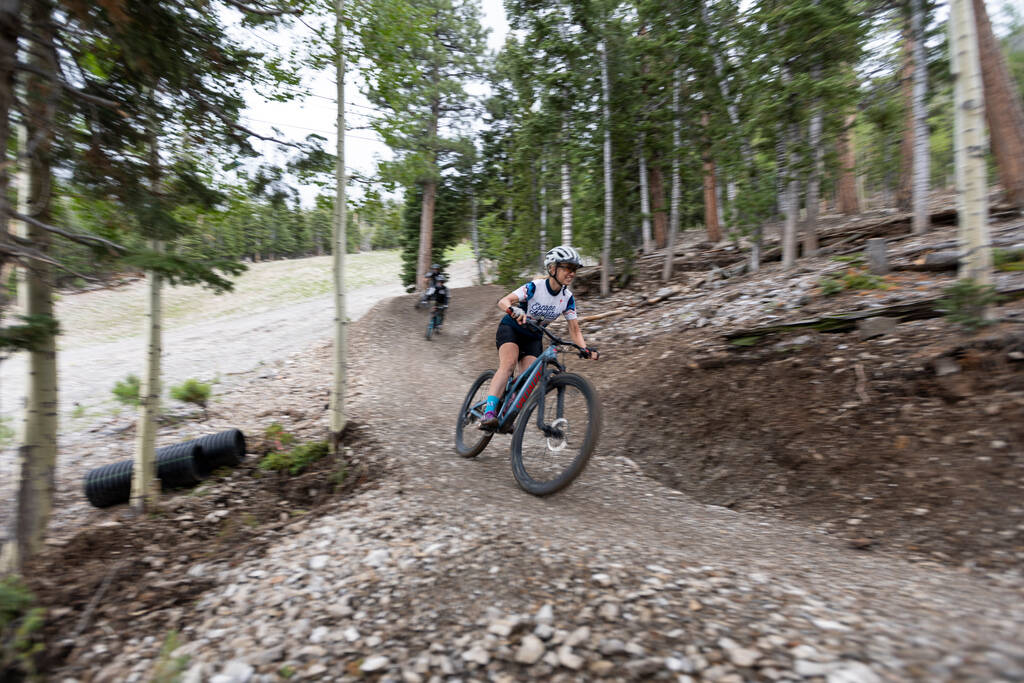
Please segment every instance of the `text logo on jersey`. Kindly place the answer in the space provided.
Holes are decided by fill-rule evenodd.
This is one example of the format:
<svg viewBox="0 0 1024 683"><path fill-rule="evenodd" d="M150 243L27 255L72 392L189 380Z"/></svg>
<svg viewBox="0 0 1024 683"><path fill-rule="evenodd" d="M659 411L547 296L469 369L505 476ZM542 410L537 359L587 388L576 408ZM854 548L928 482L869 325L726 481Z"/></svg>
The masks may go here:
<svg viewBox="0 0 1024 683"><path fill-rule="evenodd" d="M531 302L529 313L532 317L542 319L546 323L556 318L559 314L559 308L554 305L542 305L536 302Z"/></svg>

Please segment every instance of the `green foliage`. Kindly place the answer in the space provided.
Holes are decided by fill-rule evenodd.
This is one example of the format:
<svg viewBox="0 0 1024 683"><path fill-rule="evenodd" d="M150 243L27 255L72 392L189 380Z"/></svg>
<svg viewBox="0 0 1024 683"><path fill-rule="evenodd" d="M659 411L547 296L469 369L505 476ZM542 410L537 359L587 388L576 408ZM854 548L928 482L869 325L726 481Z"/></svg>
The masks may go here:
<svg viewBox="0 0 1024 683"><path fill-rule="evenodd" d="M188 667L190 659L188 655L183 655L175 657L171 654L182 645L177 631L172 630L167 635L162 645L150 679L151 683L177 683Z"/></svg>
<svg viewBox="0 0 1024 683"><path fill-rule="evenodd" d="M16 435L14 430L9 426L10 418L5 416L0 416L0 448L5 448L13 443Z"/></svg>
<svg viewBox="0 0 1024 683"><path fill-rule="evenodd" d="M41 630L44 623L45 610L37 606L35 597L16 575L0 579L0 680L17 680L24 676L34 677L36 672L35 658L43 651L44 645L41 641Z"/></svg>
<svg viewBox="0 0 1024 683"><path fill-rule="evenodd" d="M287 452L275 452L267 455L259 462L259 467L266 470L281 471L286 471L292 476L300 474L311 464L325 457L329 452L328 444L324 441L303 444Z"/></svg>
<svg viewBox="0 0 1024 683"><path fill-rule="evenodd" d="M140 403L140 380L135 374L129 374L124 380L120 380L116 382L112 390L116 400L124 404L137 407Z"/></svg>
<svg viewBox="0 0 1024 683"><path fill-rule="evenodd" d="M280 451L294 443L296 438L293 434L286 432L281 424L274 422L265 429L264 435L267 440L273 443L276 450Z"/></svg>
<svg viewBox="0 0 1024 683"><path fill-rule="evenodd" d="M851 270L844 275L842 279L844 288L848 290L863 290L886 289L889 287L881 277L862 271L855 271Z"/></svg>
<svg viewBox="0 0 1024 683"><path fill-rule="evenodd" d="M993 285L980 285L968 280L961 280L945 290L945 297L937 304L937 309L943 312L948 320L971 332L993 323L986 313L988 308L999 303L1001 298Z"/></svg>
<svg viewBox="0 0 1024 683"><path fill-rule="evenodd" d="M441 264L443 270L448 266L449 258L446 252L468 234L469 198L456 182L445 179L438 183L435 201L435 210L431 261ZM402 236L402 281L408 288L414 284L418 275L416 271L418 256L423 189L418 187L407 194L404 215L404 228Z"/></svg>
<svg viewBox="0 0 1024 683"><path fill-rule="evenodd" d="M179 385L170 388L170 394L173 399L184 402L194 404L200 407L205 411L211 394L211 385L200 381L193 378L189 378Z"/></svg>
<svg viewBox="0 0 1024 683"><path fill-rule="evenodd" d="M994 248L992 251L993 265L995 269L1003 272L1018 271L1024 270L1024 249L1006 249Z"/></svg>
<svg viewBox="0 0 1024 683"><path fill-rule="evenodd" d="M850 269L840 277L825 276L818 281L824 296L832 296L846 290L852 291L859 290L885 289L889 287L882 278L858 269Z"/></svg>
<svg viewBox="0 0 1024 683"><path fill-rule="evenodd" d="M60 334L60 327L58 321L52 316L36 314L16 316L21 320L22 324L0 327L0 350L12 351L21 350L36 351L41 349L51 339Z"/></svg>

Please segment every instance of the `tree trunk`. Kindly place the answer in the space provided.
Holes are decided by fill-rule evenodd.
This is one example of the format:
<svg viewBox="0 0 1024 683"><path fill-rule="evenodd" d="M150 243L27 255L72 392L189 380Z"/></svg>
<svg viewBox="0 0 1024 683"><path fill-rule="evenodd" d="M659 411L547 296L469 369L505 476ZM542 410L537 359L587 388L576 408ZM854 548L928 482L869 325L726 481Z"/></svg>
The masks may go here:
<svg viewBox="0 0 1024 683"><path fill-rule="evenodd" d="M913 82L914 159L913 186L913 208L912 229L915 234L924 234L929 228L930 152L930 139L927 120L927 68L925 52L924 10L922 0L910 0L911 8L911 31L913 38L913 59L914 63Z"/></svg>
<svg viewBox="0 0 1024 683"><path fill-rule="evenodd" d="M705 224L709 242L717 242L721 240L721 233L718 221L718 211L716 190L715 163L711 156L710 141L705 133L702 143L703 181L703 194L705 213ZM705 112L702 116L702 127L706 133L709 122L709 115Z"/></svg>
<svg viewBox="0 0 1024 683"><path fill-rule="evenodd" d="M337 0L335 10L336 91L337 105L337 118L336 165L335 172L336 194L333 217L332 274L333 278L334 320L333 379L329 403L330 413L329 437L328 442L332 453L338 455L342 448L342 436L347 425L345 402L347 391L347 323L344 281L344 268L347 238L346 211L347 207L344 132L346 128L344 88L346 66L343 36L344 0ZM431 227L433 209L431 205ZM426 273L425 267L419 273Z"/></svg>
<svg viewBox="0 0 1024 683"><path fill-rule="evenodd" d="M954 84L954 145L958 191L957 195L960 251L962 258L958 276L983 286L991 283L992 258L988 232L987 186L985 153L987 145L985 132L983 88L973 10L970 0L951 0L949 18L951 68Z"/></svg>
<svg viewBox="0 0 1024 683"><path fill-rule="evenodd" d="M432 260L432 242L433 220L436 201L436 192L437 182L432 179L422 183L423 193L421 204L421 213L419 243L418 272L419 289L424 291L427 287L425 275L429 271Z"/></svg>
<svg viewBox="0 0 1024 683"><path fill-rule="evenodd" d="M540 271L544 272L543 262L545 255L549 248L547 238L548 210L546 192L547 164L546 158L542 158L541 165L541 172L539 192L540 216ZM474 226L473 224L474 236L476 231L475 218L475 196L474 199ZM480 284L482 284L482 278Z"/></svg>
<svg viewBox="0 0 1024 683"><path fill-rule="evenodd" d="M795 147L796 141L795 124L790 124L785 139L786 157L787 161L783 171L784 192L782 202L782 208L784 215L784 226L782 238L782 248L783 252L782 263L784 269L791 269L795 264L797 253L797 227L799 208L798 183L795 172L797 159Z"/></svg>
<svg viewBox="0 0 1024 683"><path fill-rule="evenodd" d="M668 216L666 211L663 173L660 161L660 154L656 153L649 170L651 208L653 223L653 236L655 248L665 248L668 236Z"/></svg>
<svg viewBox="0 0 1024 683"><path fill-rule="evenodd" d="M563 160L561 170L562 229L562 244L568 246L572 245L573 223L573 212L571 188L571 178L568 147L568 119L563 118L562 130L563 134Z"/></svg>
<svg viewBox="0 0 1024 683"><path fill-rule="evenodd" d="M662 280L668 282L672 275L676 237L679 230L680 215L681 183L679 155L681 148L681 121L680 100L681 78L678 68L674 75L672 96L673 106L673 146L672 153L670 222L668 240L662 274Z"/></svg>
<svg viewBox="0 0 1024 683"><path fill-rule="evenodd" d="M857 163L853 141L853 128L856 118L856 114L852 113L846 116L844 127L838 143L838 154L840 165L840 173L838 181L838 197L839 211L846 215L857 215L860 211L858 199L855 168Z"/></svg>
<svg viewBox="0 0 1024 683"><path fill-rule="evenodd" d="M902 32L903 42L901 53L903 61L900 84L904 110L904 124L900 152L900 165L899 182L896 198L897 208L901 211L911 211L912 205L914 146L914 137L915 131L913 110L914 50L914 36L909 26L905 25Z"/></svg>
<svg viewBox="0 0 1024 683"><path fill-rule="evenodd" d="M975 16L985 100L985 111L989 127L991 144L1000 180L1009 203L1024 212L1024 109L1016 83L1010 76L1004 56L994 35L983 0L973 0L972 5Z"/></svg>
<svg viewBox="0 0 1024 683"><path fill-rule="evenodd" d="M430 178L422 182L423 194L421 205L421 211L418 268L417 279L419 284L418 289L422 291L427 288L426 275L433 260L432 241L433 225L436 201L437 177L436 151L433 147L436 136L440 114L440 102L435 98L431 105L431 117L428 125L427 138L430 142L431 148L429 163Z"/></svg>
<svg viewBox="0 0 1024 683"><path fill-rule="evenodd" d="M18 38L20 31L20 12L21 0L0 0L0 140L6 141L11 139L10 117L14 104L14 67L17 60ZM8 191L10 186L9 159L8 148L5 143L0 149L0 245L8 239L9 211ZM12 264L5 262L4 257L0 254L0 315L6 309L8 301L7 287L1 285L8 282Z"/></svg>
<svg viewBox="0 0 1024 683"><path fill-rule="evenodd" d="M608 65L607 44L602 40L600 47L603 104L604 136L603 154L604 180L604 224L601 259L602 265L601 269L600 290L602 297L607 297L610 293L610 281L612 265L611 258L611 251L613 220L613 187L611 161L612 150L611 137L610 92L610 84L608 72Z"/></svg>
<svg viewBox="0 0 1024 683"><path fill-rule="evenodd" d="M803 227L803 253L805 257L816 256L818 252L818 222L820 185L824 164L824 148L822 142L822 127L823 117L822 106L820 100L815 103L809 126L809 142L813 157L813 162L807 181L806 216ZM812 79L817 81L820 77L820 66L816 65L812 69Z"/></svg>
<svg viewBox="0 0 1024 683"><path fill-rule="evenodd" d="M52 508L57 448L58 392L55 336L50 336L28 353L26 391L20 445L18 450L19 480L12 542L5 551L3 561L5 568L22 569L27 561L42 548ZM26 74L26 127L20 133L19 151L28 151L29 158L23 165L18 184L19 211L43 222L50 222L52 179L51 150L55 112L53 87L56 76L56 62L53 44L51 8L48 2L32 3L30 21L35 27L37 41L28 59L31 66L50 77ZM51 265L37 260L31 267L19 269L18 298L25 315L53 317L53 273ZM33 242L33 247L45 255L50 250L51 238L46 230L18 221L18 235Z"/></svg>
<svg viewBox="0 0 1024 683"><path fill-rule="evenodd" d="M162 339L162 276L150 270L146 276L147 287L146 322L146 347L144 372L140 382L139 397L139 413L137 421L136 442L131 490L131 504L140 513L152 509L159 500L160 489L156 474L155 452L156 420L160 410ZM163 243L152 239L148 245L156 252L161 253L165 250ZM152 156L157 155L154 148Z"/></svg>
<svg viewBox="0 0 1024 683"><path fill-rule="evenodd" d="M641 133L638 145L639 168L638 170L640 189L642 253L650 254L654 249L652 238L651 227L650 196L648 184L645 143L645 135Z"/></svg>

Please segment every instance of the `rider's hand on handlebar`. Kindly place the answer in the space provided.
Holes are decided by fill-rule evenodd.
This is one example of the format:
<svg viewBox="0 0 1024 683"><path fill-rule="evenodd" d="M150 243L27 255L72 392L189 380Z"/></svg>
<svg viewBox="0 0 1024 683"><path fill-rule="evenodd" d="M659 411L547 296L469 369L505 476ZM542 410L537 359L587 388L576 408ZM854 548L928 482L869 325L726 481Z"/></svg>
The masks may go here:
<svg viewBox="0 0 1024 683"><path fill-rule="evenodd" d="M588 358L593 360L597 360L600 354L597 349L588 347L584 350L579 352L580 358Z"/></svg>
<svg viewBox="0 0 1024 683"><path fill-rule="evenodd" d="M508 314L521 325L525 323L527 319L527 314L522 308L518 307L514 307L510 306L507 310Z"/></svg>

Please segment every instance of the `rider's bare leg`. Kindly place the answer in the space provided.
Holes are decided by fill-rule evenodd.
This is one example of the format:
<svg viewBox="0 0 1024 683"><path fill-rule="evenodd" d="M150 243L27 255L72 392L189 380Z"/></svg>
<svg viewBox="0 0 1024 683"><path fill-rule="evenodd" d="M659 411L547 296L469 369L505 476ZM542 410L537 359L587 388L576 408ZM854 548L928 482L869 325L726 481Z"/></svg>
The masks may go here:
<svg viewBox="0 0 1024 683"><path fill-rule="evenodd" d="M518 374L522 374L533 362L536 358L536 356L526 355L519 361Z"/></svg>
<svg viewBox="0 0 1024 683"><path fill-rule="evenodd" d="M515 367L519 352L519 348L518 344L511 342L506 342L498 349L499 359L498 369L492 379L489 389L489 395L495 396L500 399L504 392L507 381L514 367Z"/></svg>

